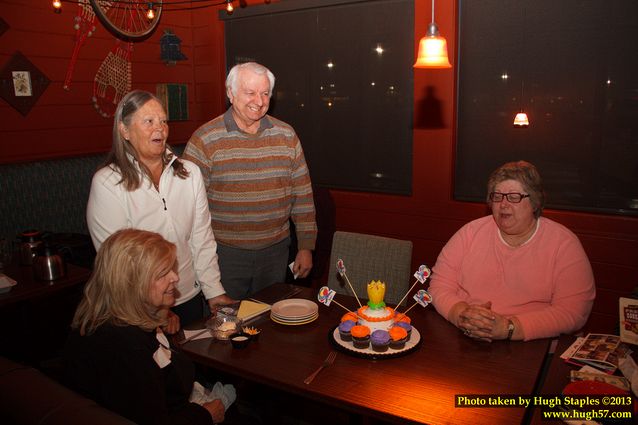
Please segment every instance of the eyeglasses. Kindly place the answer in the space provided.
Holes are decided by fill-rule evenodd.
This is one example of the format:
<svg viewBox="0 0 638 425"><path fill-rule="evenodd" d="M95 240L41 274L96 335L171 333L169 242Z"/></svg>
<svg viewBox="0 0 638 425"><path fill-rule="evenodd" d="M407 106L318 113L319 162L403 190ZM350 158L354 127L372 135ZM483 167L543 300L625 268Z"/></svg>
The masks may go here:
<svg viewBox="0 0 638 425"><path fill-rule="evenodd" d="M490 201L495 202L502 202L505 197L509 203L519 203L525 198L531 197L529 194L515 193L517 192L510 193L490 192L489 197Z"/></svg>

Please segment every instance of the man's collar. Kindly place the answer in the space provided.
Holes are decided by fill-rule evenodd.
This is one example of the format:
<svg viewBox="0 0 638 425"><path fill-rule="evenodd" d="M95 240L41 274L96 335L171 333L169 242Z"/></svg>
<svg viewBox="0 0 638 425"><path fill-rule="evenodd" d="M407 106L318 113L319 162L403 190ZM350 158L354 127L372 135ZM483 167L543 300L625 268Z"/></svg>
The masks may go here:
<svg viewBox="0 0 638 425"><path fill-rule="evenodd" d="M233 114L232 106L223 114L224 123L226 128L228 132L235 131L245 132L239 127L234 119ZM268 115L266 114L260 120L260 125L257 133L261 133L261 132L274 126Z"/></svg>

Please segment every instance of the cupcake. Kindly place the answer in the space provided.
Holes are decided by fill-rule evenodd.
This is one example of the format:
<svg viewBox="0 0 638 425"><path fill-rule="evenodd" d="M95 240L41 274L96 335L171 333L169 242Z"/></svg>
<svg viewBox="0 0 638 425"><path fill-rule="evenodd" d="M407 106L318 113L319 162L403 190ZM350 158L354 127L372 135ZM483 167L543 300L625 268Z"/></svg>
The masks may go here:
<svg viewBox="0 0 638 425"><path fill-rule="evenodd" d="M356 314L352 312L347 312L349 313L344 314L341 319L341 322L348 321L348 320L352 321L356 324L358 322L358 318Z"/></svg>
<svg viewBox="0 0 638 425"><path fill-rule="evenodd" d="M372 349L376 352L383 352L387 351L390 343L390 335L388 331L380 329L373 331L370 337L370 341L372 346Z"/></svg>
<svg viewBox="0 0 638 425"><path fill-rule="evenodd" d="M405 341L409 341L411 336L412 331L412 327L410 323L404 322L396 322L393 327L400 327L406 330L407 334L407 340Z"/></svg>
<svg viewBox="0 0 638 425"><path fill-rule="evenodd" d="M408 334L405 328L398 326L393 326L389 332L390 340L389 344L391 348L396 349L403 349L408 339Z"/></svg>
<svg viewBox="0 0 638 425"><path fill-rule="evenodd" d="M346 320L342 322L341 322L339 326L338 326L340 337L342 341L351 341L352 339L351 330L356 324L354 321L350 320Z"/></svg>
<svg viewBox="0 0 638 425"><path fill-rule="evenodd" d="M396 323L401 323L401 322L410 324L411 323L411 319L406 315L403 313L396 313L396 315L394 319Z"/></svg>
<svg viewBox="0 0 638 425"><path fill-rule="evenodd" d="M366 326L360 325L356 325L351 328L351 332L354 348L364 349L369 347L370 339L370 329Z"/></svg>

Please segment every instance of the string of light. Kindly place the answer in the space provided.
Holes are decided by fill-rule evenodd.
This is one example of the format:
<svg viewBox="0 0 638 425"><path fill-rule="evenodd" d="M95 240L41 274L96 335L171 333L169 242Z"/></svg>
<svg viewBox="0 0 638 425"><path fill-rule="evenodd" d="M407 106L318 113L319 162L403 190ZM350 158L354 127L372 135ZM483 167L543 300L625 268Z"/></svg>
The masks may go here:
<svg viewBox="0 0 638 425"><path fill-rule="evenodd" d="M174 1L158 3L152 2L147 2L148 8L147 17L154 20L155 14L154 10L156 5L161 7L163 12L190 10L194 10L216 6L226 5L226 9L229 14L234 11L233 0L178 0ZM61 13L62 9L62 3L77 3L79 0L52 0L52 5L55 13ZM131 1L129 0L109 0L108 2L115 8L126 8L130 7ZM183 5L186 4L191 4L190 6L178 7L172 7L175 6ZM209 4L195 5L191 5L194 3L207 3Z"/></svg>

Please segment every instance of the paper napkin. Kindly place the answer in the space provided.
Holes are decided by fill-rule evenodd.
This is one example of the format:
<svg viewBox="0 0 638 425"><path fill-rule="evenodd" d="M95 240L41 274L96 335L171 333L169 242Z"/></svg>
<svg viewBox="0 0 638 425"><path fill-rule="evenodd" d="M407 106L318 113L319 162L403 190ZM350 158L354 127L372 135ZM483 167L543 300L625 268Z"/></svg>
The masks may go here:
<svg viewBox="0 0 638 425"><path fill-rule="evenodd" d="M242 300L240 304L237 316L240 320L246 321L270 310L271 306L265 303L260 303L248 300Z"/></svg>
<svg viewBox="0 0 638 425"><path fill-rule="evenodd" d="M198 382L194 381L193 389L189 401L201 405L216 399L220 399L226 411L236 399L236 390L232 384L223 384L220 382L216 382L212 389L207 389Z"/></svg>

